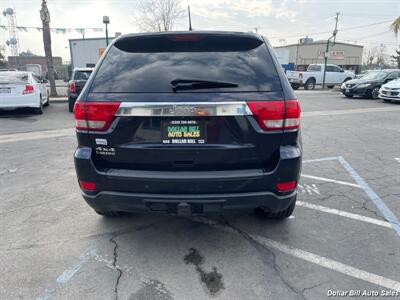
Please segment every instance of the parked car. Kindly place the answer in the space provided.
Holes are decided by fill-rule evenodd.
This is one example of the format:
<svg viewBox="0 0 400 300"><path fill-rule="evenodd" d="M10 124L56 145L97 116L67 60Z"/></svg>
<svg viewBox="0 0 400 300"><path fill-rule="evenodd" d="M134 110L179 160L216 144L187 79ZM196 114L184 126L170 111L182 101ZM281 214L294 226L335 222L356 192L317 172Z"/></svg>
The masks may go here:
<svg viewBox="0 0 400 300"><path fill-rule="evenodd" d="M93 70L92 68L75 68L72 74L71 79L68 83L67 88L68 104L69 108L69 112L73 112L73 109L75 102L77 99L85 84L89 78Z"/></svg>
<svg viewBox="0 0 400 300"><path fill-rule="evenodd" d="M78 145L74 155L76 171L83 198L98 214L115 217L122 212L161 212L182 215L219 213L254 210L266 217L282 219L291 215L295 207L297 183L300 175L302 154L300 128L300 107L269 42L260 36L252 33L217 32L192 32L188 31L123 35L114 40L106 51L82 92L74 108Z"/></svg>
<svg viewBox="0 0 400 300"><path fill-rule="evenodd" d="M0 73L0 109L31 108L37 114L43 114L43 107L49 105L49 98L45 82L40 80L30 72L14 71L5 71Z"/></svg>
<svg viewBox="0 0 400 300"><path fill-rule="evenodd" d="M314 89L316 85L321 85L323 82L324 64L312 64L308 66L307 71L287 71L286 74L289 81L293 89L298 89L299 87L303 87L307 90ZM326 68L325 79L325 83L328 88L332 88L336 85L340 84L355 77L354 73L350 71L346 71L342 69L337 65L327 64Z"/></svg>
<svg viewBox="0 0 400 300"><path fill-rule="evenodd" d="M384 70L372 71L367 74L361 78L357 79L350 80L342 84L341 89L342 94L349 98L356 96L366 97L374 99L377 99L379 95L379 90L382 85L394 79L397 79L400 75L400 70L394 69L388 69Z"/></svg>
<svg viewBox="0 0 400 300"><path fill-rule="evenodd" d="M379 98L384 100L386 102L399 102L400 100L400 75L399 78L395 80L393 80L383 85L382 86L379 91Z"/></svg>
<svg viewBox="0 0 400 300"><path fill-rule="evenodd" d="M367 74L372 71L377 71L375 70L365 70L360 73L354 76L356 77L353 79L357 79L361 78Z"/></svg>

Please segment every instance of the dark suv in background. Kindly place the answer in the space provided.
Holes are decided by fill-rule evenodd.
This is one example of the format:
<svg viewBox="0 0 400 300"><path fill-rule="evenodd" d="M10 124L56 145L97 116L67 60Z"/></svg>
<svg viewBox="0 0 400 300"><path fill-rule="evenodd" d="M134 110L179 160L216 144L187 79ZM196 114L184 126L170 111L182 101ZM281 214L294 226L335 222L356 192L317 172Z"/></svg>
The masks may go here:
<svg viewBox="0 0 400 300"><path fill-rule="evenodd" d="M74 108L78 145L74 155L77 177L84 199L98 214L115 217L122 212L161 212L182 215L221 213L256 209L260 214L271 218L282 219L291 215L295 206L297 185L301 169L300 107L268 41L262 37L251 33L219 32L171 32L163 33L124 35L114 40L96 67Z"/></svg>
<svg viewBox="0 0 400 300"><path fill-rule="evenodd" d="M89 78L93 70L92 68L75 68L72 74L71 79L68 83L67 89L68 103L69 111L73 113L73 109L75 102L77 99L84 86Z"/></svg>

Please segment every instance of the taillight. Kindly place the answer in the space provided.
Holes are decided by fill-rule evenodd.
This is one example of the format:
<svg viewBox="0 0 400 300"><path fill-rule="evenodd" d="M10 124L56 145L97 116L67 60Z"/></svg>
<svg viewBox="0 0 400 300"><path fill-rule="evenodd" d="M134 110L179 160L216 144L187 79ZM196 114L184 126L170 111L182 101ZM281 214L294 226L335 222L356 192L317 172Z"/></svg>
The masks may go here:
<svg viewBox="0 0 400 300"><path fill-rule="evenodd" d="M74 115L75 119L76 129L81 130L102 131L106 131L110 126L115 117L115 114L120 105L120 102L84 102L76 101L74 108Z"/></svg>
<svg viewBox="0 0 400 300"><path fill-rule="evenodd" d="M285 101L265 101L249 102L247 103L253 115L262 129L266 131L284 130L295 129L299 128L300 124L300 115L301 111L299 103L297 100L287 100Z"/></svg>
<svg viewBox="0 0 400 300"><path fill-rule="evenodd" d="M76 89L75 82L71 82L69 86L69 90L71 93L75 93Z"/></svg>
<svg viewBox="0 0 400 300"><path fill-rule="evenodd" d="M295 181L290 181L288 182L281 182L276 184L276 187L279 192L286 192L291 191L295 189L297 185L297 182Z"/></svg>
<svg viewBox="0 0 400 300"><path fill-rule="evenodd" d="M34 92L34 86L32 85L26 85L25 88L22 93L25 95L25 94L29 94Z"/></svg>

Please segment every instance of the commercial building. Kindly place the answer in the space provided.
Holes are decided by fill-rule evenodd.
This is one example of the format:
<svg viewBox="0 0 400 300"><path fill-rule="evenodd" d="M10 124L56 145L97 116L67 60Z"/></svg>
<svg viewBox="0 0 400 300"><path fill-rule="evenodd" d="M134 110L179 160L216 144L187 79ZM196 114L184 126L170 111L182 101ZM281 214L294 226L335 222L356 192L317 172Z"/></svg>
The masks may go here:
<svg viewBox="0 0 400 300"><path fill-rule="evenodd" d="M298 44L292 44L284 46L274 47L276 53L280 62L285 70L306 70L309 64L324 63L324 56L326 48L326 41L314 41L310 38L304 38L300 40ZM340 42L336 42L333 46L332 42L329 48L328 63L338 65L344 69L353 71L357 73L361 70L363 47L364 46Z"/></svg>
<svg viewBox="0 0 400 300"><path fill-rule="evenodd" d="M19 70L25 70L27 64L37 64L41 65L43 73L43 74L47 74L47 65L46 58L43 56L30 55L28 56L8 56L8 67L11 68L15 68ZM57 74L58 73L63 69L62 62L62 58L58 56L52 58L53 62L54 70L55 68Z"/></svg>
<svg viewBox="0 0 400 300"><path fill-rule="evenodd" d="M107 46L106 38L87 38L83 39L69 39L69 46L71 58L71 63L73 68L82 67L94 67L97 62L103 53ZM115 37L109 37L109 42L111 42Z"/></svg>

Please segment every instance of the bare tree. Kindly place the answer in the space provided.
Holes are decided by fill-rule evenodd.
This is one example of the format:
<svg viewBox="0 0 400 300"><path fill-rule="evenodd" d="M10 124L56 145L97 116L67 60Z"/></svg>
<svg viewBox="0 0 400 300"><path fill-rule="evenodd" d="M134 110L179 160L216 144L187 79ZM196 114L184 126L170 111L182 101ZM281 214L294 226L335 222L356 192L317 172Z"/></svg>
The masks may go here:
<svg viewBox="0 0 400 300"><path fill-rule="evenodd" d="M139 0L138 5L138 9L139 13L136 18L139 26L143 31L156 32L167 31L171 31L176 23L177 19L181 18L184 14L184 10L181 9L181 4L179 0L153 0L151 1Z"/></svg>
<svg viewBox="0 0 400 300"><path fill-rule="evenodd" d="M52 56L51 42L50 25L50 14L47 5L46 0L42 0L40 15L42 22L43 39L45 55L47 64L48 74L48 78L50 82L50 96L57 96L56 88L55 83L55 77Z"/></svg>
<svg viewBox="0 0 400 300"><path fill-rule="evenodd" d="M364 64L370 66L371 66L375 63L378 53L378 49L376 46L372 46L372 47L365 48L363 52Z"/></svg>

